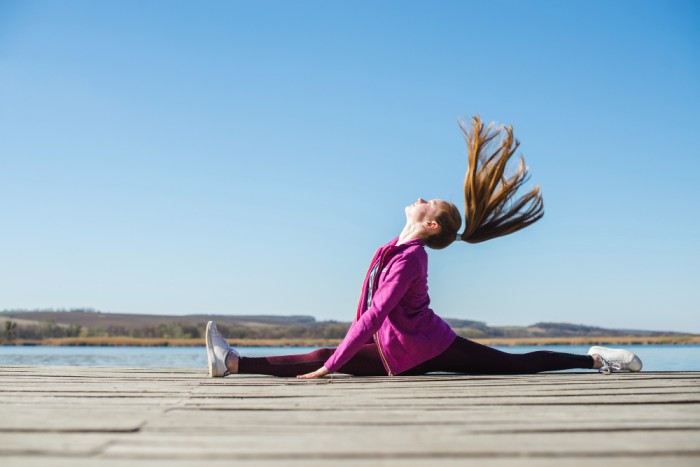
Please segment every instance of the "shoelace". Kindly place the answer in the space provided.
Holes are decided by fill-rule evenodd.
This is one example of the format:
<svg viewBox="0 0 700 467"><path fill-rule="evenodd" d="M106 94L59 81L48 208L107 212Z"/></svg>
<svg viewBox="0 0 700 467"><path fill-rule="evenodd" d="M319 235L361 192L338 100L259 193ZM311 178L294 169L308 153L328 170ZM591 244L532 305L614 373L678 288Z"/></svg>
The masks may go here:
<svg viewBox="0 0 700 467"><path fill-rule="evenodd" d="M606 361L603 357L599 355L600 358L603 363L603 365L599 370L600 373L607 375L611 374L614 371L618 371L622 370L622 364L618 361Z"/></svg>

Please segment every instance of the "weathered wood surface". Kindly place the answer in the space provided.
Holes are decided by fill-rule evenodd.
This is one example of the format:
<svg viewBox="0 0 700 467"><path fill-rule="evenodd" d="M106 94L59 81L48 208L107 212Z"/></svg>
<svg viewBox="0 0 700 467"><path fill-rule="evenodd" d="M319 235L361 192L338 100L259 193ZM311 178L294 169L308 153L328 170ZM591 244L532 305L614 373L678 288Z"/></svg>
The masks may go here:
<svg viewBox="0 0 700 467"><path fill-rule="evenodd" d="M233 376L222 379L208 379L204 370L55 367L0 367L0 466L44 466L231 465L268 465L319 466L332 465L543 466L616 465L700 466L700 372L680 372L600 375L596 373L555 373L525 376L472 376L439 374L404 378L355 378L340 376L331 379L305 381L259 376Z"/></svg>

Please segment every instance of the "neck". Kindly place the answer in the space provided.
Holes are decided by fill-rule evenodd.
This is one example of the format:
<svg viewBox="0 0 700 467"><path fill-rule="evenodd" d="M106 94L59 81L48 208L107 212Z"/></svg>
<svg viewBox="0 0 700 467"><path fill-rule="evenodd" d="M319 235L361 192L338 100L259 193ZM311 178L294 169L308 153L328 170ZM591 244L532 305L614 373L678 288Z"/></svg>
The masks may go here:
<svg viewBox="0 0 700 467"><path fill-rule="evenodd" d="M397 242L397 245L400 245L409 241L415 238L419 237L420 232L415 225L407 223L404 227L401 233Z"/></svg>

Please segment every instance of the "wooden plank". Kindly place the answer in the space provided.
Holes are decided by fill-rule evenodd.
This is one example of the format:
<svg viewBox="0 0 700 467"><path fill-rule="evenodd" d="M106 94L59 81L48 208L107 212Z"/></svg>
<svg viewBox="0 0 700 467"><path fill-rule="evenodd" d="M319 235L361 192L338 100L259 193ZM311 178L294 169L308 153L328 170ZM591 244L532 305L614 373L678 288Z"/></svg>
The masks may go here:
<svg viewBox="0 0 700 467"><path fill-rule="evenodd" d="M388 430L384 427L367 426L350 432L341 426L331 429L324 427L313 429L264 430L231 434L208 433L204 436L149 432L127 439L120 439L105 447L104 454L109 457L133 456L158 458L166 456L184 458L198 457L211 458L269 459L360 458L375 457L379 458L444 457L460 457L464 458L504 456L508 457L531 456L543 457L572 456L589 457L592 450L604 451L608 457L675 455L700 455L700 450L697 446L698 431L660 431L617 433L613 436L608 432L571 433L490 433L478 434L470 433L457 427L448 428L432 428L429 434L419 427Z"/></svg>
<svg viewBox="0 0 700 467"><path fill-rule="evenodd" d="M151 467L229 467L232 465L247 467L276 467L280 465L291 467L328 467L332 461L332 466L345 467L465 467L568 467L588 466L596 464L613 465L617 467L667 467L671 466L684 467L697 467L698 458L683 456L647 456L643 458L629 457L604 458L603 455L586 458L583 463L580 457L529 457L512 458L508 457L466 458L423 458L415 457L408 459L373 458L367 459L286 459L282 460L242 459L233 455L225 459L206 459L205 464L199 459L162 459L152 458L140 462ZM93 467L97 465L104 467L133 467L135 461L131 458L110 458L106 457L90 458L69 456L49 458L29 455L23 456L2 457L5 467Z"/></svg>
<svg viewBox="0 0 700 467"><path fill-rule="evenodd" d="M492 406L466 410L446 410L428 411L417 409L406 409L398 410L380 409L372 412L372 425L389 427L416 426L423 428L450 426L463 426L471 432L540 431L566 431L570 432L595 430L612 431L679 429L700 429L700 408L688 411L686 407L657 405L654 409L641 411L634 407L627 407L618 411L596 410L589 407L580 407L563 411L543 410L535 405L516 408ZM170 410L163 416L149 422L143 431L236 431L258 427L273 428L290 426L302 429L315 426L340 426L344 428L361 427L368 423L368 414L364 411L341 409L333 411L217 410L193 410L185 408Z"/></svg>
<svg viewBox="0 0 700 467"><path fill-rule="evenodd" d="M135 432L144 426L149 417L154 411L149 408L136 410L122 407L109 409L103 406L95 407L74 406L50 407L39 402L26 406L8 406L4 403L0 423L0 433L41 432Z"/></svg>

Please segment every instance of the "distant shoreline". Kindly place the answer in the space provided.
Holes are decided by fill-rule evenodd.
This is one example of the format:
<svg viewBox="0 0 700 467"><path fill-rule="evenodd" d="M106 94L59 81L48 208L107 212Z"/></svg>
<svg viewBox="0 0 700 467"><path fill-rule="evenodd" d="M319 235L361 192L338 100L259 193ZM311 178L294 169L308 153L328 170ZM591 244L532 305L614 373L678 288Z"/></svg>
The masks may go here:
<svg viewBox="0 0 700 467"><path fill-rule="evenodd" d="M607 336L543 337L501 338L477 338L472 340L485 345L494 346L518 346L522 345L533 346L580 345L631 345L635 344L646 345L662 344L667 345L700 344L700 335L673 335L640 336L636 335L622 336ZM30 340L18 339L11 342L0 342L0 345L19 346L115 346L134 347L138 346L155 347L196 347L206 345L203 338L186 339L158 338L136 338L121 336L111 337L78 337L48 338L40 340ZM279 339L228 339L232 346L249 347L336 347L341 341L337 339L289 338Z"/></svg>

